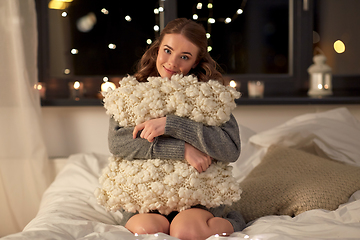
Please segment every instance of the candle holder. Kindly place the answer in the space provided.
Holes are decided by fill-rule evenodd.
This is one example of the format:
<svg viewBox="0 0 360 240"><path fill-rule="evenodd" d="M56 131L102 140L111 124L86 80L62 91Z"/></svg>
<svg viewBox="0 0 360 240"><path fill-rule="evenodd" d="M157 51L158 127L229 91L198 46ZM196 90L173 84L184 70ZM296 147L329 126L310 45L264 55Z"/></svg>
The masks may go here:
<svg viewBox="0 0 360 240"><path fill-rule="evenodd" d="M313 56L313 62L315 63L308 68L308 72L310 76L310 86L308 91L308 95L312 97L318 97L331 95L333 94L332 89L332 69L325 63L327 59L324 55L320 54Z"/></svg>
<svg viewBox="0 0 360 240"><path fill-rule="evenodd" d="M264 81L248 81L248 93L250 98L263 98L264 94Z"/></svg>
<svg viewBox="0 0 360 240"><path fill-rule="evenodd" d="M82 82L76 81L74 82L70 82L68 83L70 94L70 98L78 101L81 98L83 98L84 92L84 86Z"/></svg>

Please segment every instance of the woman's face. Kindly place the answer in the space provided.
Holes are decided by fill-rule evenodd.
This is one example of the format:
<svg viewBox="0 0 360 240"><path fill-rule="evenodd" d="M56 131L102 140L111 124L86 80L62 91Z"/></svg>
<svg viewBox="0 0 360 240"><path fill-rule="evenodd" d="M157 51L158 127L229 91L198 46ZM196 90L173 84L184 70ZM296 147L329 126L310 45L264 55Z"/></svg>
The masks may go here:
<svg viewBox="0 0 360 240"><path fill-rule="evenodd" d="M196 67L197 63L196 61L198 56L199 48L187 39L187 38L180 34L165 34L159 48L156 64L157 69L161 77L165 78L166 76L170 79L173 74L180 74L187 75L191 69Z"/></svg>

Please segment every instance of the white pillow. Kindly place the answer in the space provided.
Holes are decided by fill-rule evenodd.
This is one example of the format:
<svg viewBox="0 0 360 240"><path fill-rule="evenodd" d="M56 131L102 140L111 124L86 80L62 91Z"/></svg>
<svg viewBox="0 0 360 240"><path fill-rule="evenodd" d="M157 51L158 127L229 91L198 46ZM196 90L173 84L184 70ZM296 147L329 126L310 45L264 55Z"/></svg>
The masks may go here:
<svg viewBox="0 0 360 240"><path fill-rule="evenodd" d="M274 128L256 134L248 128L239 124L242 144L240 156L236 162L231 164L233 167L233 174L236 179L241 182L261 161L270 145L277 144L307 151L316 155L351 164L360 166L360 129L360 122L345 108L339 108L319 113L306 114L298 116Z"/></svg>
<svg viewBox="0 0 360 240"><path fill-rule="evenodd" d="M270 145L277 144L300 149L314 146L317 155L327 157L331 159L360 166L360 122L345 108L339 108L325 112L301 115L279 126L253 136L248 141L259 146L268 148Z"/></svg>

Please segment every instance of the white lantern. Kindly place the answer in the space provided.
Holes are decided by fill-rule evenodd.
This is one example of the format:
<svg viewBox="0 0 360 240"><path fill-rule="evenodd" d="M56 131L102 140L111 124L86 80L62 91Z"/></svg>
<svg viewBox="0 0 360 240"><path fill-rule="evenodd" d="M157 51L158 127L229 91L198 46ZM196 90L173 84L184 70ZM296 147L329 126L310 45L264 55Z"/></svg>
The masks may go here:
<svg viewBox="0 0 360 240"><path fill-rule="evenodd" d="M319 54L314 56L313 59L314 64L312 65L308 68L308 72L310 75L310 81L309 85L308 95L312 97L326 96L331 95L333 94L332 89L332 77L331 68L325 63L327 59L324 55Z"/></svg>

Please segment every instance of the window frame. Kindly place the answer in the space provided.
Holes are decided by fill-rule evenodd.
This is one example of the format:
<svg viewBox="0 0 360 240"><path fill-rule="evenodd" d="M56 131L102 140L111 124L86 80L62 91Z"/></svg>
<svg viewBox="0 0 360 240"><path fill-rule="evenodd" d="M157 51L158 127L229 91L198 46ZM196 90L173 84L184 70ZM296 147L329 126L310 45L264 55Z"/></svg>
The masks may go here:
<svg viewBox="0 0 360 240"><path fill-rule="evenodd" d="M313 102L307 95L309 80L307 69L312 63L313 51L313 42L314 0L289 0L289 74L225 74L224 78L233 79L241 84L240 90L245 101L237 101L238 104L243 104L247 105L256 104L288 104L296 102L302 104L313 103ZM101 100L97 101L93 99L84 99L79 102L75 102L68 99L64 100L68 94L68 82L75 81L74 77L54 78L49 76L49 56L46 50L49 46L48 31L49 24L48 23L47 9L49 0L35 0L37 12L38 24L38 74L40 82L45 82L49 89L56 89L56 93L52 98L43 100L41 105L48 106L54 106L64 105L68 106L91 105L101 105ZM315 103L344 103L343 98L336 101L336 96L346 96L347 103L360 103L359 95L360 87L360 76L356 75L352 76L346 75L333 75L333 88L334 94L331 101L316 101ZM163 28L166 24L177 17L177 0L159 0L159 6L163 6L165 10L160 16L160 27ZM247 98L247 81L251 80L261 80L265 82L265 95L263 99L252 100ZM90 81L96 91L102 82L102 78L94 76L86 76L83 81ZM83 80L76 76L76 80Z"/></svg>

